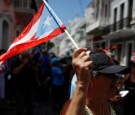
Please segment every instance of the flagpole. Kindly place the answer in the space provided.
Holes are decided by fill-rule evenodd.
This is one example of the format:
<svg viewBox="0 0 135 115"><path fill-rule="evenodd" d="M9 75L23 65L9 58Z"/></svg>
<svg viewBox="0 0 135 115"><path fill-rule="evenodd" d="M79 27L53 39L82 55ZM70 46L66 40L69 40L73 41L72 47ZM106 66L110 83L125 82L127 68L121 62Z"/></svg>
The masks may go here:
<svg viewBox="0 0 135 115"><path fill-rule="evenodd" d="M56 17L56 21L59 21L58 25L60 22L60 24L64 24L62 22L56 14L49 5L46 1L47 0L43 0L44 4L45 2L46 7L47 7L54 17L55 19ZM79 48L69 33L66 29L64 30L67 35L71 41L77 49ZM60 26L61 25L59 25L59 26Z"/></svg>
<svg viewBox="0 0 135 115"><path fill-rule="evenodd" d="M69 33L66 29L64 30L65 32L68 36L71 41L75 46L77 49L79 48Z"/></svg>

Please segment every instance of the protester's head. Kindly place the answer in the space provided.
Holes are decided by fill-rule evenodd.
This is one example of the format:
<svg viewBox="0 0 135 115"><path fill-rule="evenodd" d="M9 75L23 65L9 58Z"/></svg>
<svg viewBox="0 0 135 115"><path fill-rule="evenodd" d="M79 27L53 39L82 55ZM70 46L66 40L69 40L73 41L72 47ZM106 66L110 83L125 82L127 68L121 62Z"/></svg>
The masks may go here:
<svg viewBox="0 0 135 115"><path fill-rule="evenodd" d="M119 78L118 74L125 74L129 73L130 69L129 67L125 66L121 66L116 64L114 60L107 55L102 51L100 50L95 50L97 51L92 51L90 52L90 56L93 62L92 77L91 87L91 91L92 97L97 98L100 96L101 97L110 98L114 96L115 94L116 89L115 88L115 84L116 86L117 81Z"/></svg>

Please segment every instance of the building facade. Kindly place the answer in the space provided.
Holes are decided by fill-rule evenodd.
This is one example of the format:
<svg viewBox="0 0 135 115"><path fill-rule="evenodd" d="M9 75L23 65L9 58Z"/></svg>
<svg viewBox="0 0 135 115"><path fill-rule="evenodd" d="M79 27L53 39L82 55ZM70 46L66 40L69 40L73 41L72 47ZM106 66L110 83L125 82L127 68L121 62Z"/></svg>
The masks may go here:
<svg viewBox="0 0 135 115"><path fill-rule="evenodd" d="M36 2L34 2L31 0L0 0L0 49L4 49L7 50L9 46L15 38L19 35L21 31L25 28L32 18L37 8L37 5L36 7L37 2L34 0Z"/></svg>
<svg viewBox="0 0 135 115"><path fill-rule="evenodd" d="M94 44L90 47L94 48L95 47L100 47L104 48L106 47L105 42L106 44L105 38L104 40L102 36L108 33L110 31L108 31L109 29L108 28L110 23L109 19L110 21L110 12L109 14L110 8L110 0L93 0L91 4L89 5L88 9L90 9L91 10L92 8L91 16L89 13L89 15L88 14L86 15L87 19L87 22L86 33L92 35L90 36L94 36L91 39L91 43ZM90 15L90 19L89 16ZM92 17L93 15L93 19ZM92 22L91 20L92 18Z"/></svg>
<svg viewBox="0 0 135 115"><path fill-rule="evenodd" d="M2 48L7 49L7 48L14 37L15 36L11 33L15 33L13 32L15 23L14 9L12 1L8 0L1 0L0 3L0 48Z"/></svg>
<svg viewBox="0 0 135 115"><path fill-rule="evenodd" d="M71 23L70 21L67 29L72 38L75 42L79 48L84 47L90 48L90 44L89 46L90 40L90 34L89 36L86 32L86 18L79 17L75 18ZM69 38L70 37L66 34L64 34L60 39L58 45L59 43L58 47L59 51L59 56L63 57L68 56L72 56L72 53L73 51L76 47L75 46ZM52 40L56 41L56 39L54 39ZM57 49L56 47L55 49Z"/></svg>
<svg viewBox="0 0 135 115"><path fill-rule="evenodd" d="M83 39L84 35L84 31L85 31L83 27L85 24L86 24L84 19L82 18L77 17L77 19L76 17L73 21L69 22L68 27L67 29L69 33L74 40L75 42L78 46L79 47L80 47L86 43L84 43L82 41L86 42L85 41L85 39ZM62 36L61 37L58 44L59 44L58 47L59 48L53 48L55 49L59 49L59 54L58 54L60 57L71 56L73 48L74 50L75 48L75 46L74 45L69 38L69 36L65 34ZM52 40L55 42L56 44L57 39L58 38Z"/></svg>
<svg viewBox="0 0 135 115"><path fill-rule="evenodd" d="M135 50L135 30L134 32L135 26L135 0L93 0L93 1L89 7L93 9L93 12L91 12L91 16L93 16L93 20L92 21L87 19L87 22L86 32L92 36L93 36L91 40L92 46L92 48L96 47L94 46L110 50L112 53L115 59L119 61L121 65L126 65L128 64L132 54ZM87 18L89 17L88 15L87 14Z"/></svg>
<svg viewBox="0 0 135 115"><path fill-rule="evenodd" d="M135 0L113 0L111 1L110 14L110 33L104 36L106 40L110 41L107 44L110 50L113 54L115 59L119 61L123 65L127 65L129 62L131 58L132 53L135 51L135 41L134 20L134 14Z"/></svg>

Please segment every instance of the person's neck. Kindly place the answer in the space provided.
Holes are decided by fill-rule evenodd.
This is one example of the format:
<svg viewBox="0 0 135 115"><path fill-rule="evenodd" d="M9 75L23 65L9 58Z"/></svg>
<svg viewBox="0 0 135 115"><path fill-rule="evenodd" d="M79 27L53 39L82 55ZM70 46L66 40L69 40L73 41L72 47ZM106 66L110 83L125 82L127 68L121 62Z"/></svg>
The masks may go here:
<svg viewBox="0 0 135 115"><path fill-rule="evenodd" d="M89 107L91 111L92 111L94 115L110 115L111 114L110 107L108 100L100 99L92 99L91 101L90 99Z"/></svg>

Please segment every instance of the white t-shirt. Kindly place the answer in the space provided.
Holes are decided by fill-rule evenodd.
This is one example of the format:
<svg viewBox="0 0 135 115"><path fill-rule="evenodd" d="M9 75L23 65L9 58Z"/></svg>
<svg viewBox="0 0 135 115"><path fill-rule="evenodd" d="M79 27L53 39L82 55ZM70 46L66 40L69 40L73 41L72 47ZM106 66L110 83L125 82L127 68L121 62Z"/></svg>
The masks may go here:
<svg viewBox="0 0 135 115"><path fill-rule="evenodd" d="M71 83L70 96L70 100L72 98L76 88L77 79L76 74L74 74L72 79Z"/></svg>

